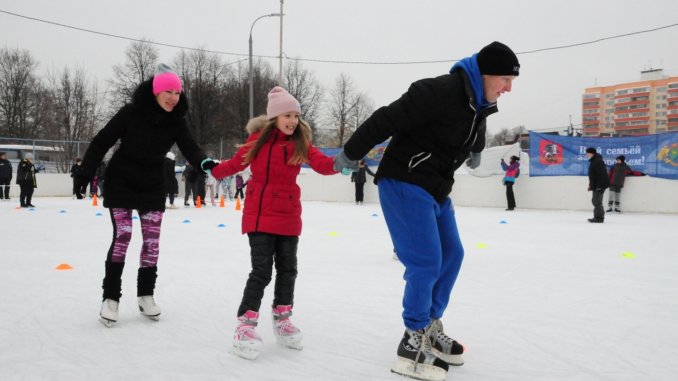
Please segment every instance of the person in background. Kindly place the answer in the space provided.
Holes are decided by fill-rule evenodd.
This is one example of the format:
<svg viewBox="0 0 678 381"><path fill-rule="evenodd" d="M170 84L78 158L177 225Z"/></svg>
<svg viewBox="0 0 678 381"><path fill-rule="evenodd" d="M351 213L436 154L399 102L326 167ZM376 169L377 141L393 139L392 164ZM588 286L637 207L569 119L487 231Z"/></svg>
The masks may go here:
<svg viewBox="0 0 678 381"><path fill-rule="evenodd" d="M226 199L227 196L230 201L233 201L234 197L233 196L233 192L231 187L233 180L233 176L228 176L220 180L220 182L222 189L223 194Z"/></svg>
<svg viewBox="0 0 678 381"><path fill-rule="evenodd" d="M513 190L513 186L520 172L519 168L520 164L519 162L520 158L516 156L510 156L510 163L507 165L502 157L501 161L501 165L502 169L506 172L502 182L506 186L507 207L506 211L513 211L516 206L514 194Z"/></svg>
<svg viewBox="0 0 678 381"><path fill-rule="evenodd" d="M196 179L193 185L193 196L194 206L197 206L197 200L200 196L201 204L205 204L206 190L206 186L207 174L200 170L196 168Z"/></svg>
<svg viewBox="0 0 678 381"><path fill-rule="evenodd" d="M73 188L72 191L73 198L82 199L84 198L84 194L85 190L82 186L78 181L77 175L79 175L82 169L82 161L80 158L76 158L75 161L70 170L70 176L72 179ZM86 184L85 187L86 188Z"/></svg>
<svg viewBox="0 0 678 381"><path fill-rule="evenodd" d="M607 213L612 212L614 207L614 212L621 213L621 191L624 185L626 176L645 176L642 172L632 170L625 161L625 155L621 155L616 158L615 163L609 170L608 174L610 179L610 187Z"/></svg>
<svg viewBox="0 0 678 381"><path fill-rule="evenodd" d="M123 106L94 137L89 146L83 160L81 173L77 176L83 185L89 182L106 153L119 141L119 146L112 155L106 170L106 195L103 206L109 209L113 232L113 239L106 255L100 322L110 327L118 320L123 268L132 234L133 210L138 212L143 240L137 276L137 302L140 313L149 318L158 320L161 310L154 298L158 270L159 246L162 220L166 202L164 175L164 160L171 147L175 144L187 159L197 167L206 156L191 136L186 120L188 109L188 100L183 92L180 78L168 66L161 64L154 76L138 85L134 92L130 103Z"/></svg>
<svg viewBox="0 0 678 381"><path fill-rule="evenodd" d="M95 173L95 177L97 180L97 188L95 191L96 194L97 192L99 197L104 197L104 189L105 177L106 163L102 160L98 167L97 168Z"/></svg>
<svg viewBox="0 0 678 381"><path fill-rule="evenodd" d="M240 200L244 200L245 196L244 189L247 186L247 182L245 182L242 173L239 173L235 175L235 183L236 189L235 198L240 198Z"/></svg>
<svg viewBox="0 0 678 381"><path fill-rule="evenodd" d="M610 185L610 180L608 176L605 164L601 155L596 150L593 146L586 149L586 155L590 161L588 172L589 182L588 191L592 191L592 203L594 207L593 218L588 219L589 222L594 223L604 223L605 211L603 207L603 196L605 191Z"/></svg>
<svg viewBox="0 0 678 381"><path fill-rule="evenodd" d="M375 175L369 168L365 163L365 159L361 159L359 163L359 169L351 174L351 182L354 182L355 186L355 201L356 205L362 205L364 198L364 186L366 182L366 173L368 173L374 177Z"/></svg>
<svg viewBox="0 0 678 381"><path fill-rule="evenodd" d="M470 169L480 166L481 152L485 147L486 117L498 111L497 100L504 93L512 91L512 82L519 74L520 66L516 55L508 46L496 41L480 49L479 53L462 59L453 65L449 74L414 82L400 98L389 105L378 109L359 126L344 146L344 151L339 156L354 160L362 158L376 145L391 138L376 174L380 202L386 223L399 259L405 267L404 278L406 282L403 301L405 331L398 345L396 363L390 370L401 375L422 379L445 379L449 365L462 365L463 346L445 333L441 320L446 309L463 260L464 252L450 195L454 179L454 172L466 161Z"/></svg>
<svg viewBox="0 0 678 381"><path fill-rule="evenodd" d="M357 170L357 161L338 163L332 158L326 156L311 143L311 127L300 117L301 111L299 102L281 87L274 87L268 94L267 114L251 119L246 128L251 135L231 159L218 164L212 161L203 162L203 169L209 171L218 179L238 173L249 167L252 174L249 180L247 200L243 208L242 233L248 235L251 252L251 269L237 313L238 325L235 331L233 343L235 353L247 359L255 359L258 355L262 340L255 328L258 323L261 304L265 289L272 279L272 269L275 264L276 276L273 301L271 311L275 337L281 344L294 349L302 349L302 333L290 320L294 303L294 292L297 275L297 248L302 228L300 190L296 181L303 163L307 163L315 171L323 175L331 175L349 168Z"/></svg>
<svg viewBox="0 0 678 381"><path fill-rule="evenodd" d="M181 178L185 185L184 186L185 193L184 202L184 206L186 207L190 206L188 201L191 196L193 192L194 186L197 176L197 172L195 168L191 164L187 162L183 172ZM193 198L195 201L195 194L193 194Z"/></svg>
<svg viewBox="0 0 678 381"><path fill-rule="evenodd" d="M212 175L208 173L206 177L206 193L209 193L211 205L216 207L215 191L216 189L217 195L217 199L218 197L218 186L217 181ZM205 202L206 204L206 199Z"/></svg>
<svg viewBox="0 0 678 381"><path fill-rule="evenodd" d="M20 187L20 207L24 208L36 206L32 204L32 196L36 187L37 189L37 180L35 174L39 171L32 162L34 157L31 153L27 153L21 161L19 162L17 170L17 178L16 182Z"/></svg>
<svg viewBox="0 0 678 381"><path fill-rule="evenodd" d="M0 200L9 201L10 199L10 186L13 175L13 169L10 161L7 159L6 152L0 152Z"/></svg>
<svg viewBox="0 0 678 381"><path fill-rule="evenodd" d="M169 199L169 209L175 209L177 208L174 204L175 197L178 193L178 182L176 178L175 165L175 156L173 152L168 152L164 160L164 170L165 192Z"/></svg>

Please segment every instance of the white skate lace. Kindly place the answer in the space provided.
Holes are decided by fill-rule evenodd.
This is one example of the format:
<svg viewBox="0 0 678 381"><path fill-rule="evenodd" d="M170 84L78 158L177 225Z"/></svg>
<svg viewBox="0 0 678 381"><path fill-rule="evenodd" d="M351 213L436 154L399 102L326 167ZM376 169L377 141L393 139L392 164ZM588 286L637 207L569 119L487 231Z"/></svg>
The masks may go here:
<svg viewBox="0 0 678 381"><path fill-rule="evenodd" d="M295 334L299 332L298 328L292 324L289 318L283 318L285 319L277 320L275 323L276 329L280 335L286 336Z"/></svg>
<svg viewBox="0 0 678 381"><path fill-rule="evenodd" d="M432 344L435 344L436 341L440 341L450 345L451 346L455 340L445 334L443 328L442 322L438 319L434 319L431 325L431 329L433 332L433 337Z"/></svg>
<svg viewBox="0 0 678 381"><path fill-rule="evenodd" d="M236 340L240 341L244 339L247 340L260 340L260 338L256 331L254 326L241 324L236 329Z"/></svg>
<svg viewBox="0 0 678 381"><path fill-rule="evenodd" d="M432 345L430 340L431 332L433 325L434 324L430 324L424 331L423 333L416 331L414 333L415 340L419 345L419 349L415 358L414 367L414 371L416 372L422 352L426 353L425 355L431 352Z"/></svg>

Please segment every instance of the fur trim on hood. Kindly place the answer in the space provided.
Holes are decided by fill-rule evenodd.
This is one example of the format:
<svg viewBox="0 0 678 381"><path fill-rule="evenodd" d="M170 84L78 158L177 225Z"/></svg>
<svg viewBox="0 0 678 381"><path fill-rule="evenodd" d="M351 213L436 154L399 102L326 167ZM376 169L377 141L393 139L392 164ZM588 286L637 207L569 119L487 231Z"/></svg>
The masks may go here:
<svg viewBox="0 0 678 381"><path fill-rule="evenodd" d="M246 130L250 135L255 132L262 130L268 122L269 121L266 115L260 115L249 120L246 126Z"/></svg>

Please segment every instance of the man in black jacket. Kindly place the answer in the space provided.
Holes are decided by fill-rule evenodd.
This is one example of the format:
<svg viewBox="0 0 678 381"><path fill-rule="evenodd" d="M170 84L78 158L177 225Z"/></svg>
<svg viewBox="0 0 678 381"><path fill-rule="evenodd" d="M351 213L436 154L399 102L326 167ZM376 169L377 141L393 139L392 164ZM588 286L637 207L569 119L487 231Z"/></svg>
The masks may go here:
<svg viewBox="0 0 678 381"><path fill-rule="evenodd" d="M472 169L480 164L480 154L485 145L486 117L498 111L496 103L502 93L511 91L512 82L519 74L519 60L507 45L494 41L475 54L456 63L446 75L414 82L405 94L388 106L380 108L359 127L346 144L341 155L346 160L358 160L365 156L373 146L391 138L375 177L378 187L381 206L398 257L406 268L404 276L406 283L403 301L403 317L406 330L398 348L398 363L392 368L393 372L421 379L444 379L449 365L462 365L463 346L445 334L440 320L446 308L463 259L463 251L450 197L454 172L466 161Z"/></svg>
<svg viewBox="0 0 678 381"><path fill-rule="evenodd" d="M13 173L13 169L11 163L6 158L6 152L0 152L0 200L4 199L9 201L10 197L9 195L10 191L10 185Z"/></svg>
<svg viewBox="0 0 678 381"><path fill-rule="evenodd" d="M594 207L594 217L587 220L592 223L604 223L605 211L603 207L603 196L605 191L610 185L610 181L605 164L601 155L597 153L595 148L589 146L586 150L586 154L590 162L588 172L589 182L588 191L592 191L592 203Z"/></svg>

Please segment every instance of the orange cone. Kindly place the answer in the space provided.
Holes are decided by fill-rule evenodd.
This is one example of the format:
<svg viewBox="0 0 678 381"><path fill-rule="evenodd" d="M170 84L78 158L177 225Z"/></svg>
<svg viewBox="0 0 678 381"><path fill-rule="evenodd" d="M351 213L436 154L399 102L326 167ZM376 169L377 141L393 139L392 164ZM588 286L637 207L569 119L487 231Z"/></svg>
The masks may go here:
<svg viewBox="0 0 678 381"><path fill-rule="evenodd" d="M239 197L237 197L236 200L236 204L235 209L236 211L240 211L241 209L241 205Z"/></svg>
<svg viewBox="0 0 678 381"><path fill-rule="evenodd" d="M201 197L199 196L198 195L196 199L196 203L195 207L197 208L201 208L202 204L201 201Z"/></svg>
<svg viewBox="0 0 678 381"><path fill-rule="evenodd" d="M225 207L225 201L223 193L220 198L220 202L219 207Z"/></svg>
<svg viewBox="0 0 678 381"><path fill-rule="evenodd" d="M92 204L94 206L98 206L98 199L96 194L93 195Z"/></svg>
<svg viewBox="0 0 678 381"><path fill-rule="evenodd" d="M74 268L68 264L63 263L59 265L54 269L59 270L70 270Z"/></svg>

